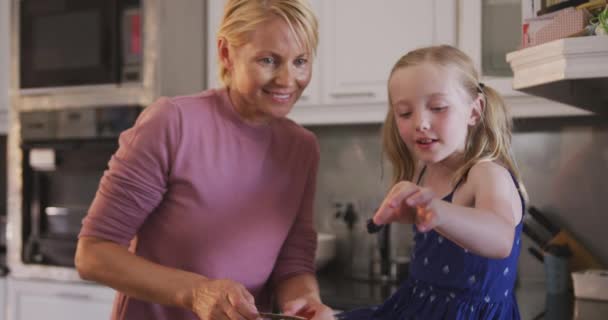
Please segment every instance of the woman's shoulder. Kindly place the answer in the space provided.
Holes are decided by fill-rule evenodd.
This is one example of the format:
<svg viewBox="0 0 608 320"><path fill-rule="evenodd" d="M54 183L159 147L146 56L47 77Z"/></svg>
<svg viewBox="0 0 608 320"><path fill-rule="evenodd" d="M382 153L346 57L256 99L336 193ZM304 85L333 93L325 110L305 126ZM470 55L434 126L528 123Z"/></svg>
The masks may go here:
<svg viewBox="0 0 608 320"><path fill-rule="evenodd" d="M292 141L297 141L300 143L304 143L308 145L317 145L318 143L316 135L311 131L298 124L292 120L288 118L281 118L283 119L278 119L277 124L278 129L277 134L283 135L290 138L287 138Z"/></svg>
<svg viewBox="0 0 608 320"><path fill-rule="evenodd" d="M222 97L224 93L223 89L209 89L194 94L175 96L168 99L167 103L170 104L179 109L183 112L191 112L195 111L198 112L205 111L212 108L200 108L203 107L214 107L219 105L223 103Z"/></svg>

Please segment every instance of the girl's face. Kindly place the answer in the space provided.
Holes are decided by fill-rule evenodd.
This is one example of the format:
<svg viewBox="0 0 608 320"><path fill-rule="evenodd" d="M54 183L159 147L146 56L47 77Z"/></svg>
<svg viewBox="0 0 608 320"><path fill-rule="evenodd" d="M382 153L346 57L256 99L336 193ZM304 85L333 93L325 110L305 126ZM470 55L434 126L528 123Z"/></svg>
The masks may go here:
<svg viewBox="0 0 608 320"><path fill-rule="evenodd" d="M219 43L219 52L221 60L230 74L231 80L229 90L232 102L237 110L247 121L255 123L264 123L273 118L285 117L290 111L310 81L312 72L312 55L304 47L299 45L296 37L283 19L278 17L274 17L258 26L251 34L248 42L240 47L233 47L222 38Z"/></svg>
<svg viewBox="0 0 608 320"><path fill-rule="evenodd" d="M457 71L449 68L440 67L427 63L401 68L395 71L389 81L389 93L396 122L401 138L415 158L426 163L435 163L446 160L451 156L460 154L464 151L468 127L475 125L479 118L481 107L481 97L473 101L466 94L462 85L458 82Z"/></svg>

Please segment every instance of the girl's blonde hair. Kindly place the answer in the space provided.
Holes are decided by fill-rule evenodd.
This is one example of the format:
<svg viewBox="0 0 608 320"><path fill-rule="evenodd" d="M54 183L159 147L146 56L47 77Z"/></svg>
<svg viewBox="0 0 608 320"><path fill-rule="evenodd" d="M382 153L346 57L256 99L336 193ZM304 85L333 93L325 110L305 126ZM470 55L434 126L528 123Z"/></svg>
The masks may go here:
<svg viewBox="0 0 608 320"><path fill-rule="evenodd" d="M483 161L495 161L506 167L515 177L523 196L527 197L516 163L511 153L511 137L512 123L509 111L500 95L491 87L482 85L479 80L479 76L470 58L459 49L446 45L421 48L410 52L400 58L391 70L390 77L397 69L428 63L443 67L454 68L458 71L460 83L472 102L481 93L485 99L485 107L482 112L480 121L473 127L468 129L464 154L464 164L454 175L453 180L466 179L468 171L476 164ZM405 180L413 181L416 164L414 157L400 137L389 94L389 107L382 131L383 149L393 166L393 183Z"/></svg>
<svg viewBox="0 0 608 320"><path fill-rule="evenodd" d="M284 19L293 33L295 34L298 41L307 51L314 54L316 50L318 42L318 22L314 13L307 0L228 0L224 8L223 18L217 34L218 39L223 37L231 46L238 47L244 45L249 41L250 34L261 24L277 16ZM227 86L231 83L228 71L219 60L219 76L221 81Z"/></svg>

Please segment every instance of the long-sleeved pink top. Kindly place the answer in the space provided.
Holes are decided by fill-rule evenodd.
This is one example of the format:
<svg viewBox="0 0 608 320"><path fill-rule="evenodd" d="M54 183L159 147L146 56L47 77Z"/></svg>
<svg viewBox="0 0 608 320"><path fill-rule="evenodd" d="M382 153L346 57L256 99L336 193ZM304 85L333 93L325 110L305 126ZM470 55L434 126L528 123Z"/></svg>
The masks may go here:
<svg viewBox="0 0 608 320"><path fill-rule="evenodd" d="M96 196L83 223L80 235L105 239L126 246L136 237L135 254L159 264L193 272L212 278L232 279L244 285L255 297L259 309L267 310L270 304L270 295L274 285L292 276L304 273L314 273L314 254L316 247L316 234L313 227L313 201L319 157L319 147L314 135L288 119L277 119L265 125L252 125L243 121L235 111L225 89L205 91L197 95L160 99L143 111L133 127L122 133L119 139L120 146L109 162L109 169L104 173ZM146 302L118 293L111 319L198 319L190 310Z"/></svg>

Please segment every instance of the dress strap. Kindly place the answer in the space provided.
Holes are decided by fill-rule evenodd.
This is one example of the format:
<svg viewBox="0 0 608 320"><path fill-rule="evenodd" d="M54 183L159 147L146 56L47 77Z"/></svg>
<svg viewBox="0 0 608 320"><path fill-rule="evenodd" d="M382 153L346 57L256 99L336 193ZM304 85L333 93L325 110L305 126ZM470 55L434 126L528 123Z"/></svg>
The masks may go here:
<svg viewBox="0 0 608 320"><path fill-rule="evenodd" d="M423 176L424 172L425 174L426 167L425 165L422 169L416 182L416 185L419 185Z"/></svg>
<svg viewBox="0 0 608 320"><path fill-rule="evenodd" d="M450 202L451 202L454 194L458 187L463 183L464 179L464 177L460 178L450 193L444 197L444 200Z"/></svg>

